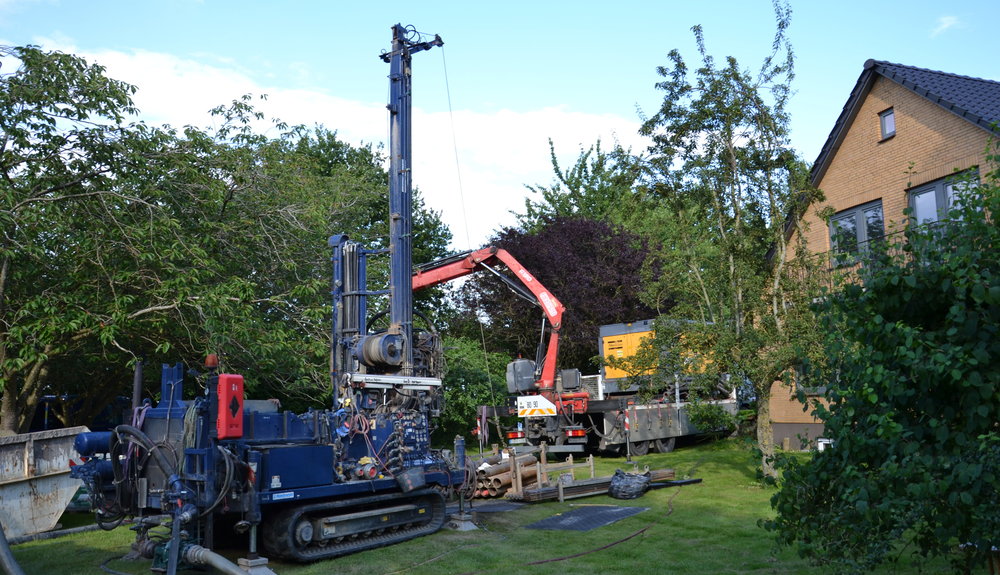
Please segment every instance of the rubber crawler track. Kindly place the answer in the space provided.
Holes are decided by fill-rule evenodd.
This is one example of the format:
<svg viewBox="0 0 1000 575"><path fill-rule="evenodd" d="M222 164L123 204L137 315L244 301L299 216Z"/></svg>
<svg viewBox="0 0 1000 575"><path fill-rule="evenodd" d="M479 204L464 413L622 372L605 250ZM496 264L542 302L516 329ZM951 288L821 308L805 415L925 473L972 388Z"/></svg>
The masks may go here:
<svg viewBox="0 0 1000 575"><path fill-rule="evenodd" d="M263 523L263 542L265 550L271 555L299 562L311 562L340 556L369 549L386 546L436 532L443 526L446 518L444 498L437 490L429 489L406 494L397 493L344 500L335 500L286 508ZM418 501L429 504L431 513L419 523L387 530L383 532L371 531L339 541L328 540L323 543L311 542L304 545L300 544L294 534L295 527L303 517L323 517L394 506Z"/></svg>

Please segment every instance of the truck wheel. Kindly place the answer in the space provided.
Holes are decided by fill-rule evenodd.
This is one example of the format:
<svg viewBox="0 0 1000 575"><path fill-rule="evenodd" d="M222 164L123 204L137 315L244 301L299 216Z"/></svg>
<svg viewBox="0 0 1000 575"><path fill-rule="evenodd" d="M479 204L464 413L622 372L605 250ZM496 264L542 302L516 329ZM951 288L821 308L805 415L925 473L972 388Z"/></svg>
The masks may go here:
<svg viewBox="0 0 1000 575"><path fill-rule="evenodd" d="M676 441L676 437L669 437L671 438L659 439L655 440L655 444L656 448L659 453L669 453L673 451L675 447Z"/></svg>
<svg viewBox="0 0 1000 575"><path fill-rule="evenodd" d="M648 454L649 450L649 441L638 441L630 443L630 450L632 455L643 456Z"/></svg>

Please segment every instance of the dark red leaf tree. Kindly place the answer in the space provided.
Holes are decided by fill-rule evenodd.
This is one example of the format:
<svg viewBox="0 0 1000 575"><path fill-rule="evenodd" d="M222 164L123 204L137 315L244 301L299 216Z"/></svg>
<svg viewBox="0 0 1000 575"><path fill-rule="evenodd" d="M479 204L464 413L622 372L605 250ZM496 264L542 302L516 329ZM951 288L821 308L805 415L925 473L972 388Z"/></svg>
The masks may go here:
<svg viewBox="0 0 1000 575"><path fill-rule="evenodd" d="M643 264L647 255L647 247L641 237L607 223L581 218L554 218L533 233L511 228L502 230L493 239L493 245L507 250L563 303L566 308L560 334L559 369L578 368L585 374L597 372L597 341L600 325L655 317L656 313L640 301ZM457 327L477 339L481 336L479 321L490 351L503 351L511 355L534 358L540 341L543 315L539 307L518 297L491 273L474 275L461 289L461 306L467 311Z"/></svg>

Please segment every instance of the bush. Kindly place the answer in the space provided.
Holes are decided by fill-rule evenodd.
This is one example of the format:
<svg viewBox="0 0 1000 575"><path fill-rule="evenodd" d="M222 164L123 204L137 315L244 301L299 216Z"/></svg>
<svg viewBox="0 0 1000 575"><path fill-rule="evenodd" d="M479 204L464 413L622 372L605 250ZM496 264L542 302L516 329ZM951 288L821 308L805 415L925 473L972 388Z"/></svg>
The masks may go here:
<svg viewBox="0 0 1000 575"><path fill-rule="evenodd" d="M1000 189L995 171L976 198L966 198L945 223L934 228L910 226L905 244L888 246L865 265L859 276L861 282L845 286L821 307L829 336L826 345L836 371L827 375L829 408L817 410L835 447L816 454L810 461L788 461L782 487L771 501L778 517L765 525L776 532L779 542L797 546L803 556L853 572L867 570L894 557L907 545L923 556L949 556L960 571L983 561L990 548L1000 544L997 520L1000 497L997 438L1000 401L1000 230L994 218L1000 213ZM955 553L961 543L966 553Z"/></svg>
<svg viewBox="0 0 1000 575"><path fill-rule="evenodd" d="M720 405L699 400L695 400L685 407L690 420L701 432L722 435L727 434L735 429L738 423L737 416L729 413Z"/></svg>

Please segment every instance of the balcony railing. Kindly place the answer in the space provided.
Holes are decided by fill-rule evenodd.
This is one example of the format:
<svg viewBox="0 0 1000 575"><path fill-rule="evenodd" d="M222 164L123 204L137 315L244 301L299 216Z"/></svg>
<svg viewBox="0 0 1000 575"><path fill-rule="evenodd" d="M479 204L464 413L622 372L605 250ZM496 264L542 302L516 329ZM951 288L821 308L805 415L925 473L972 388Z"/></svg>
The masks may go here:
<svg viewBox="0 0 1000 575"><path fill-rule="evenodd" d="M874 240L858 243L855 251L847 252L832 251L810 254L808 262L799 262L788 267L788 273L797 274L798 279L804 279L803 274L815 274L819 277L812 278L819 286L833 289L844 283L857 283L863 281L867 274L883 269L890 265L907 265L917 258L931 265L941 261L942 254L946 253L949 245L946 236L947 220L920 225L920 229L929 233L921 234L917 245L909 244L905 230L896 231Z"/></svg>

